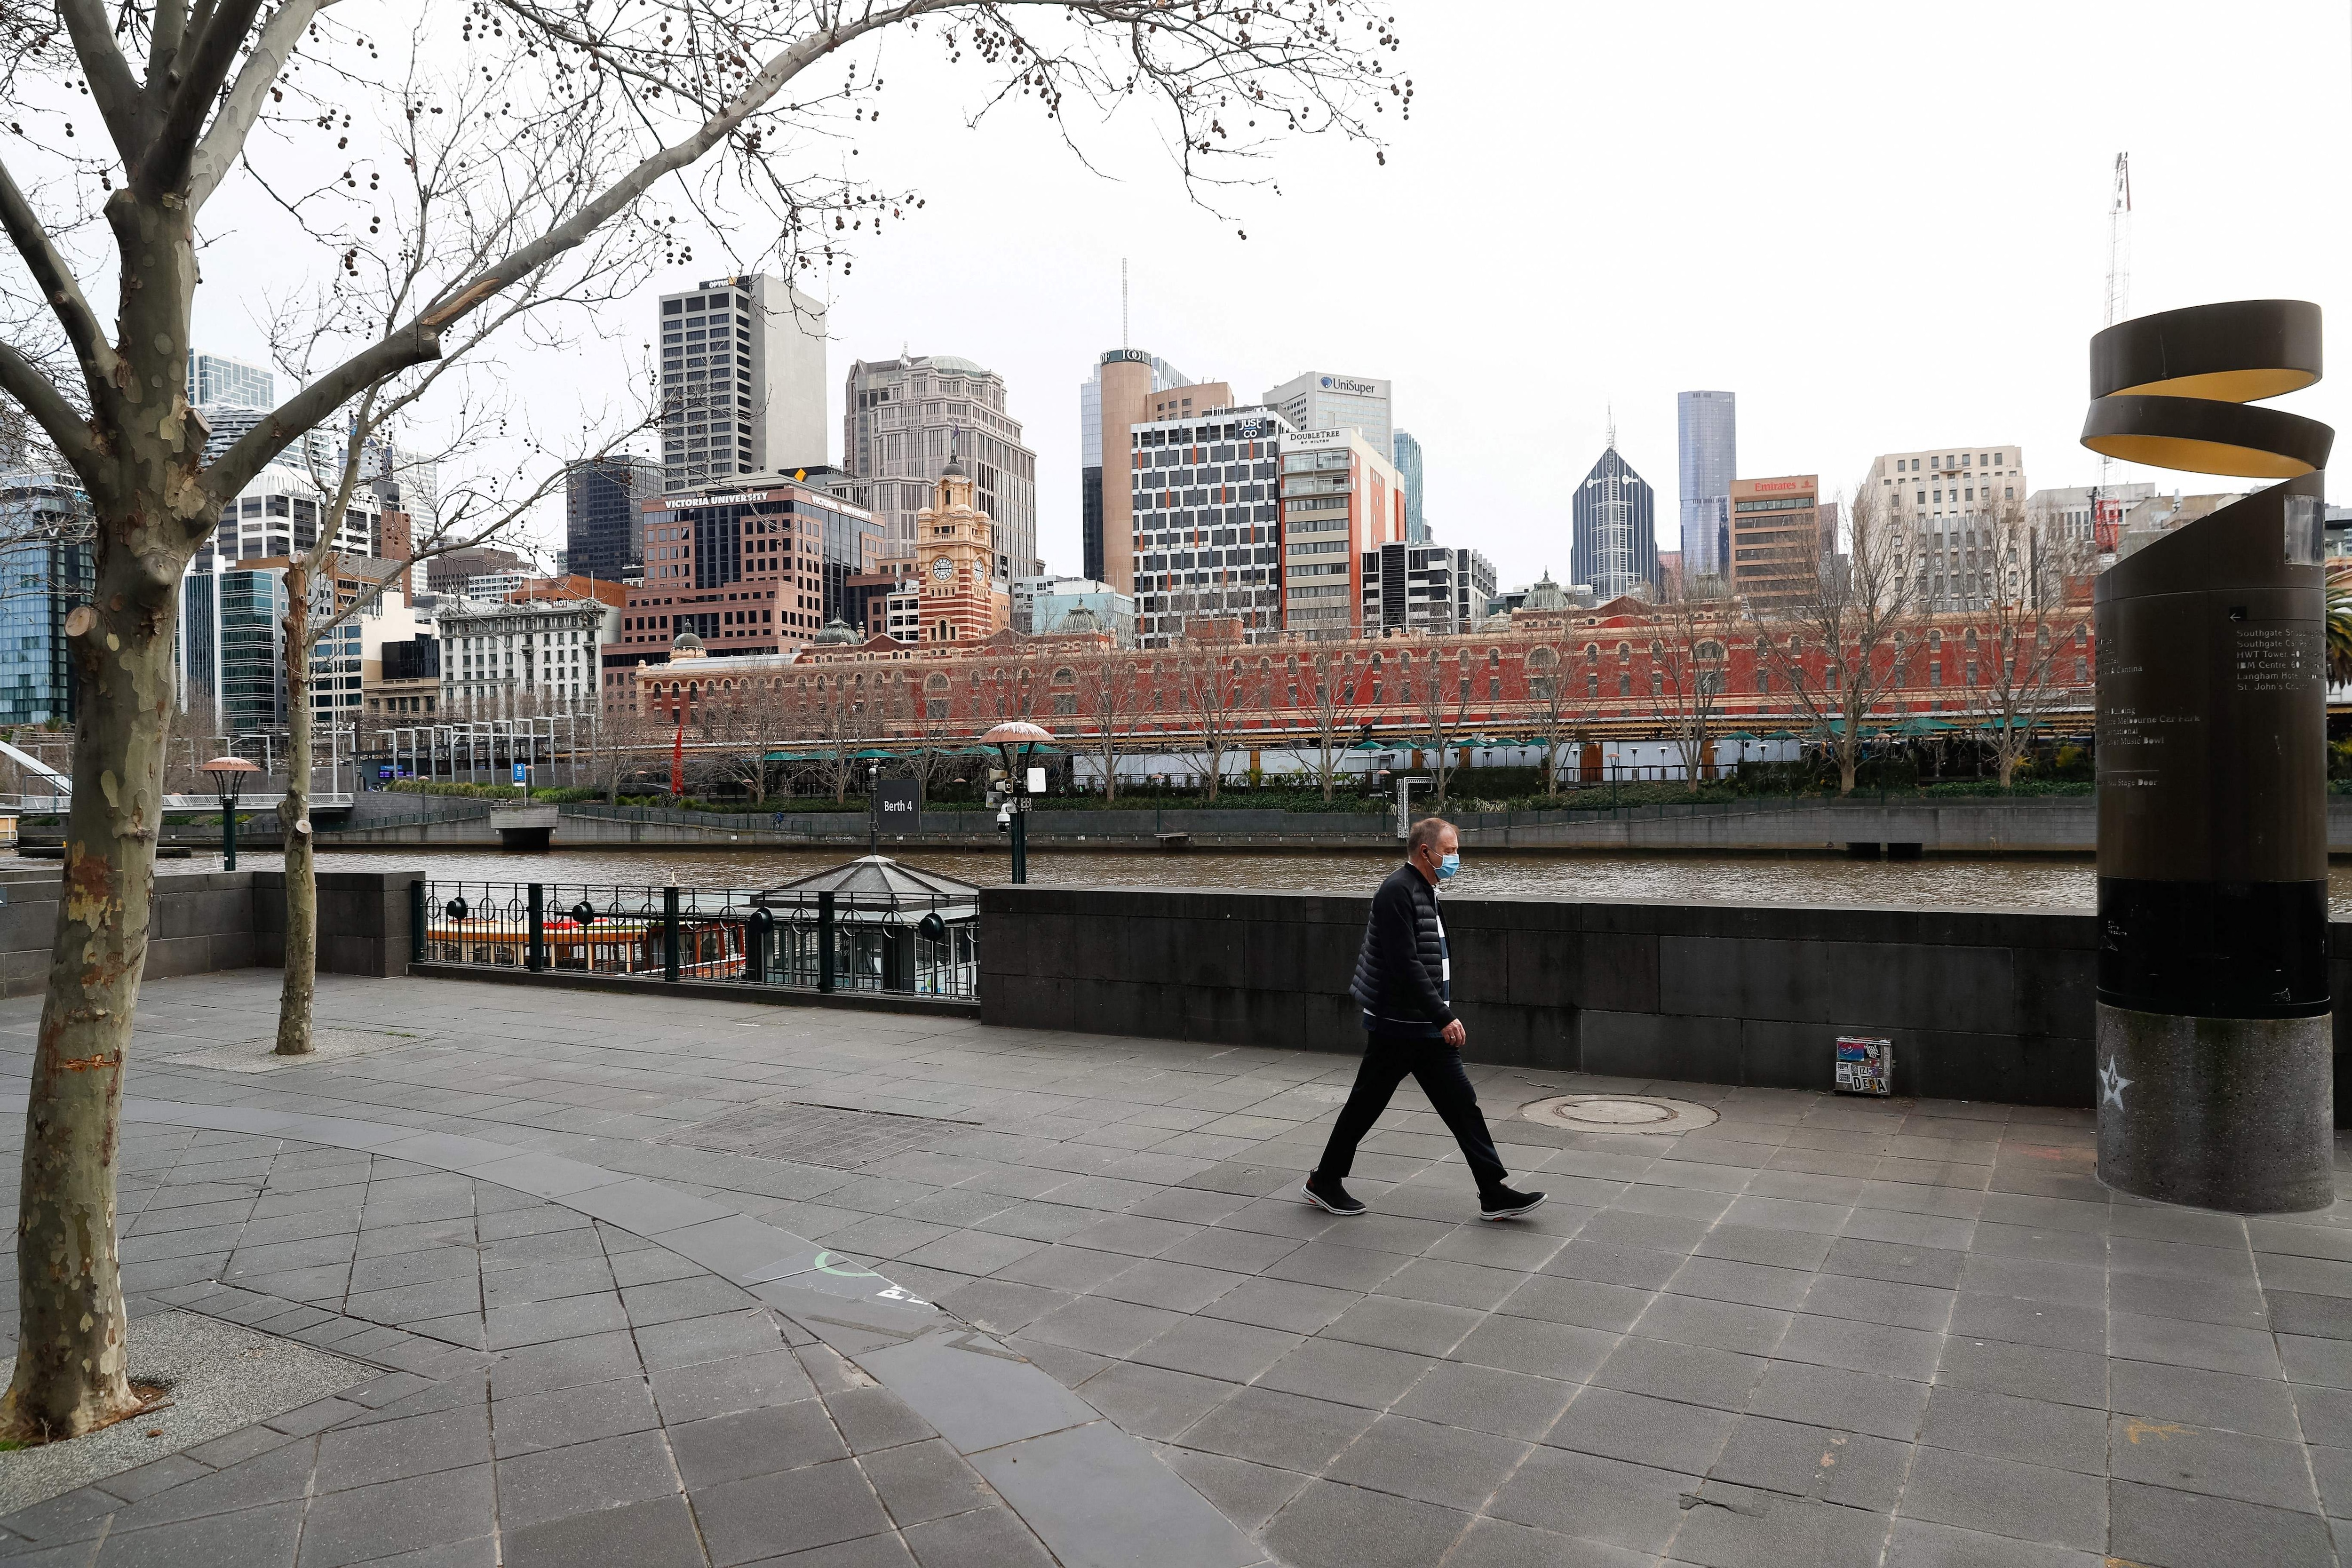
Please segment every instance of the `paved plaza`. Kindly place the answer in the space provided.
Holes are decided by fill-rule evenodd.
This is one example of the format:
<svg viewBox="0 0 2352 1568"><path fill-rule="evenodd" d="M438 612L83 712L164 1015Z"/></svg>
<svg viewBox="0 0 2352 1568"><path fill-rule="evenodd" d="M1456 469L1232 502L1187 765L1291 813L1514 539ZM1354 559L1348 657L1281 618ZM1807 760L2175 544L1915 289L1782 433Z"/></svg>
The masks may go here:
<svg viewBox="0 0 2352 1568"><path fill-rule="evenodd" d="M2118 1199L2095 1183L2088 1113L1473 1069L1507 1163L1552 1201L1522 1223L1485 1225L1453 1142L1408 1082L1350 1182L1373 1212L1340 1220L1296 1200L1352 1073L1352 1058L999 1029L962 1020L432 981L320 978L331 1058L257 1073L231 1048L272 1032L278 975L248 971L151 984L142 1002L121 1160L124 1276L142 1328L177 1312L289 1338L349 1362L349 1385L198 1442L131 1464L0 1518L0 1556L46 1564L782 1565L808 1568L1127 1563L1140 1568L1628 1568L1652 1563L2059 1568L2333 1563L2352 1492L2352 1210L2255 1222ZM1576 1132L1519 1119L1519 1106L1558 1093L1639 1088L1704 1103L1721 1120L1678 1136ZM23 1082L38 1003L0 1003L12 1089Z"/></svg>

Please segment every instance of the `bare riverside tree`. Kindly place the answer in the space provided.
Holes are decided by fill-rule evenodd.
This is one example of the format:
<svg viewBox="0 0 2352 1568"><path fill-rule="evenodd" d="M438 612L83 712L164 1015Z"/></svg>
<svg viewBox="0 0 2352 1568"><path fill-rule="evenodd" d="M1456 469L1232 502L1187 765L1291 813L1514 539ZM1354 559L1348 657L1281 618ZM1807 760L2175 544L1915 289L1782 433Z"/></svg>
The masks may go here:
<svg viewBox="0 0 2352 1568"><path fill-rule="evenodd" d="M1438 652L1431 651L1422 670L1415 672L1410 663L1403 664L1404 700L1417 710L1430 752L1433 788L1433 809L1442 809L1446 802L1451 774L1456 763L1455 746L1465 718L1469 693L1469 677L1457 669L1449 693L1448 674ZM1402 657L1410 661L1410 650Z"/></svg>
<svg viewBox="0 0 2352 1568"><path fill-rule="evenodd" d="M1563 752L1574 747L1576 741L1570 638L1564 634L1558 641L1548 641L1530 649L1526 657L1526 680L1542 748L1542 767L1547 795L1558 795Z"/></svg>
<svg viewBox="0 0 2352 1568"><path fill-rule="evenodd" d="M1375 144L1376 114L1410 110L1411 83L1390 70L1397 38L1360 0L688 0L657 9L614 0L498 0L416 9L409 26L452 77L499 82L499 107L471 122L484 151L544 173L544 205L536 231L419 296L415 309L207 459L205 426L184 398L203 209L225 180L305 182L307 167L342 163L347 193L379 187L383 159L336 140L375 133L355 108L391 121L447 111L448 89L409 100L378 72L379 47L329 17L330 0L137 0L110 14L95 0L57 0L55 26L20 6L0 14L0 68L20 163L0 168L0 215L18 265L0 279L0 393L35 421L89 494L97 518L96 590L67 626L80 689L64 889L28 1100L19 1225L21 1345L0 1426L19 1441L75 1436L131 1412L113 1221L115 1127L147 939L179 581L224 505L283 449L369 388L436 358L507 291L613 228L669 226L648 198L661 181L717 231L765 237L786 273L849 261L838 248L910 210L912 202L845 178L801 172L847 162L818 141L854 139L882 84L870 58L885 34L919 34L978 80L978 110L1034 109L1070 135L1066 109L1138 107L1163 117L1182 178L1200 197L1266 169L1250 160L1283 133L1329 132ZM111 331L81 281L102 265L117 274ZM340 267L334 239L322 235L313 260Z"/></svg>
<svg viewBox="0 0 2352 1568"><path fill-rule="evenodd" d="M1985 561L1990 596L1965 634L1979 639L1979 652L1968 655L1974 680L1961 689L1972 718L1989 735L2001 788L2011 788L2017 768L2052 713L2074 700L2066 681L2078 652L2075 637L2089 622L2085 607L2066 604L2066 581L2091 569L2082 544L2062 538L2044 538L2031 526L2021 508L2011 501L1999 506L1980 527L1979 561Z"/></svg>
<svg viewBox="0 0 2352 1568"><path fill-rule="evenodd" d="M1130 732L1143 700L1139 667L1134 656L1114 647L1095 651L1077 668L1076 715L1093 733L1089 744L1100 760L1107 803L1117 800L1118 763L1123 739Z"/></svg>
<svg viewBox="0 0 2352 1568"><path fill-rule="evenodd" d="M1717 721L1724 697L1728 643L1738 613L1728 595L1718 593L1703 598L1685 593L1670 597L1661 606L1654 623L1657 635L1652 645L1653 715L1672 739L1685 767L1689 789L1696 794L1712 764L1717 736Z"/></svg>
<svg viewBox="0 0 2352 1568"><path fill-rule="evenodd" d="M1789 693L1791 707L1809 725L1839 768L1841 795L1852 794L1871 717L1891 689L1910 681L1921 641L1916 634L1924 623L1924 578L1911 566L1911 538L1884 507L1872 485L1859 486L1851 510L1849 549L1843 557L1822 555L1810 576L1769 605L1748 606L1776 689Z"/></svg>
<svg viewBox="0 0 2352 1568"><path fill-rule="evenodd" d="M1313 773L1325 802L1332 801L1348 756L1357 739L1366 733L1368 726L1358 719L1356 673L1353 654L1317 651L1300 675L1312 680L1307 714L1313 730Z"/></svg>
<svg viewBox="0 0 2352 1568"><path fill-rule="evenodd" d="M1220 795L1224 758L1236 748L1236 735L1243 712L1251 705L1252 685L1247 665L1235 648L1199 648L1179 657L1173 671L1178 698L1197 743L1190 749L1202 758L1207 801L1213 803Z"/></svg>

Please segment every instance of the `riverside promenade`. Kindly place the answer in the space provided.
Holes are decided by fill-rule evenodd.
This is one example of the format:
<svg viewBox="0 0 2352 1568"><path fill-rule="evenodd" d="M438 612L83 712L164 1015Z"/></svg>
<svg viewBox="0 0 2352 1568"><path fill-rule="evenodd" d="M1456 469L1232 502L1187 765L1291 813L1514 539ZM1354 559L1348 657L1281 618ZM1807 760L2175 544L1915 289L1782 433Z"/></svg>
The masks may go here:
<svg viewBox="0 0 2352 1568"><path fill-rule="evenodd" d="M148 985L128 1086L121 1206L133 1368L193 1367L169 1404L89 1448L0 1455L0 1556L35 1564L740 1565L1292 1564L1299 1568L1629 1568L1651 1563L2062 1567L2334 1563L2352 1501L2352 1210L2252 1221L2119 1199L2095 1183L2088 1112L1472 1068L1507 1163L1552 1200L1522 1224L1481 1225L1451 1140L1409 1083L1363 1153L1351 1184L1373 1212L1343 1221L1295 1201L1354 1068L1345 1056L988 1026L973 1021L418 980L320 976L321 1058L262 1072L278 977L253 968ZM1577 1131L1520 1119L1524 1102L1600 1090L1661 1092L1720 1114L1680 1136ZM8 1090L25 1075L38 1000L0 1002Z"/></svg>

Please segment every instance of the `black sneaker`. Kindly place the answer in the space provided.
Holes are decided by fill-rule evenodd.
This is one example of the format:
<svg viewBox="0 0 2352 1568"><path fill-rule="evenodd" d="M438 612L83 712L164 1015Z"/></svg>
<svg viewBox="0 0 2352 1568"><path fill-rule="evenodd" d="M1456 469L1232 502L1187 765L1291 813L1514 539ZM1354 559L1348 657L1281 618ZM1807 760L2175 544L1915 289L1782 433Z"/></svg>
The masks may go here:
<svg viewBox="0 0 2352 1568"><path fill-rule="evenodd" d="M1349 1194L1339 1182L1324 1183L1318 1174L1310 1173L1302 1189L1306 1200L1334 1215L1344 1216L1359 1215L1367 1212L1367 1205Z"/></svg>
<svg viewBox="0 0 2352 1568"><path fill-rule="evenodd" d="M1487 1221L1505 1220L1523 1215L1538 1207L1545 1201L1547 1195L1544 1192L1520 1193L1505 1187L1481 1197L1481 1219Z"/></svg>

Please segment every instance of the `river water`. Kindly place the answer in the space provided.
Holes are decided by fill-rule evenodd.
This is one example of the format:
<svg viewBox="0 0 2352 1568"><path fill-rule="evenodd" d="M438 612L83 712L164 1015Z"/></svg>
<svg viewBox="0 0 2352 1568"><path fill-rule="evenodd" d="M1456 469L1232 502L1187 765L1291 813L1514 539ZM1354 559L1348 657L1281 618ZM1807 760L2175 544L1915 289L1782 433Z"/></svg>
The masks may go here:
<svg viewBox="0 0 2352 1568"><path fill-rule="evenodd" d="M1826 857L1516 853L1468 857L1447 894L1747 903L2091 909L2094 901L2095 870L2089 860L2001 858L1859 861ZM680 885L742 889L772 888L846 859L840 848L717 851L593 847L515 855L488 849L373 847L321 852L321 870L417 868L437 880L532 881L632 886ZM1391 854L1366 851L1120 851L1036 849L1029 857L1030 881L1041 885L1092 887L1249 888L1307 891L1370 891L1397 862ZM971 882L1009 880L1009 850L908 852L908 863ZM2352 919L2352 865L2331 878L2337 915ZM218 869L219 856L199 852L189 859L159 862L163 871ZM239 868L276 868L281 862L274 851L246 851Z"/></svg>
<svg viewBox="0 0 2352 1568"><path fill-rule="evenodd" d="M2091 910L2095 904L2095 869L2089 859L2004 858L1859 861L1831 856L1698 856L1515 852L1465 858L1462 873L1446 887L1449 896L1517 895L1562 898L1743 903ZM572 883L635 887L664 884L752 889L776 887L847 858L838 847L725 852L688 849L588 847L516 855L488 849L374 847L322 851L320 869L420 869L437 880ZM1030 881L1041 885L1090 887L1245 888L1304 891L1367 892L1397 863L1393 855L1369 851L1123 851L1034 849L1029 856ZM939 850L908 852L907 863L978 884L1009 880L1009 851ZM2352 861L2330 868L2330 903L2336 919L2352 919ZM220 856L200 851L188 859L158 862L163 871L220 869ZM282 863L275 851L245 851L238 858L242 869L276 868Z"/></svg>

